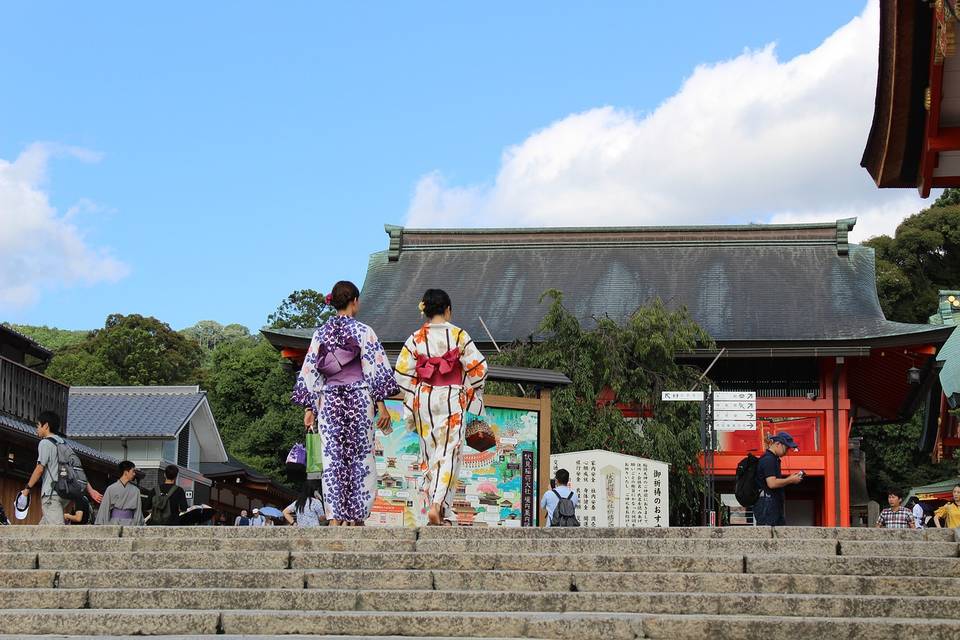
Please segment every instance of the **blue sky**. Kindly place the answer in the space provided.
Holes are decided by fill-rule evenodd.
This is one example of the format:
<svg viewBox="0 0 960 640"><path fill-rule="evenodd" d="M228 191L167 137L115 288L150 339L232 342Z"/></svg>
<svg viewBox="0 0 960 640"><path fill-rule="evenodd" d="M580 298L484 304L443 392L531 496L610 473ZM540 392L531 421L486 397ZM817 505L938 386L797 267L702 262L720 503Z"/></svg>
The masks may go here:
<svg viewBox="0 0 960 640"><path fill-rule="evenodd" d="M309 287L324 291L340 277L362 283L369 254L387 247L383 223L484 224L505 166L504 153L571 117L609 107L634 127L680 91L697 67L738 59L765 62L748 54L776 42L773 67L819 47L827 37L864 12L864 0L807 3L736 2L689 5L662 2L586 3L370 3L361 8L294 1L268 7L265 3L6 3L0 10L0 165L7 164L7 201L0 190L0 246L21 254L0 264L0 320L74 328L98 328L109 313L142 313L182 328L205 318L258 328L290 290ZM729 222L742 210L747 217L799 215L791 207L738 201L711 221ZM9 231L32 214L36 198L19 197L26 191L48 199L37 230ZM463 191L482 200L452 211L442 204ZM424 207L415 194L432 184L444 197ZM69 261L42 254L63 242L72 252ZM832 213L812 204L798 212ZM732 83L722 95L732 98L741 88Z"/></svg>

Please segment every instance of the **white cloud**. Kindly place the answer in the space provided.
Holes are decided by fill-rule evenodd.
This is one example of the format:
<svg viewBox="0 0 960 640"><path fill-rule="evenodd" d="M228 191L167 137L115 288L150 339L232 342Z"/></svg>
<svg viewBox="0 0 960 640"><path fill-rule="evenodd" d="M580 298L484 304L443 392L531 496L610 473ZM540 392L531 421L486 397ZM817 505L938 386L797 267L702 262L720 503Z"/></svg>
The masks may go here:
<svg viewBox="0 0 960 640"><path fill-rule="evenodd" d="M567 116L504 151L495 181L485 185L447 185L438 171L421 178L408 211L409 227L637 225L826 220L855 216L860 219L853 235L856 240L892 231L901 218L930 204L911 191L879 190L859 164L871 122L876 78L879 10L876 0L869 1L864 11L810 52L782 62L772 44L758 50L749 50L730 60L698 66L677 92L648 114L607 105Z"/></svg>
<svg viewBox="0 0 960 640"><path fill-rule="evenodd" d="M80 229L71 221L77 214L95 210L97 206L84 198L61 217L51 205L44 189L47 181L47 166L52 156L69 156L85 162L98 162L100 155L89 150L46 143L36 143L29 146L12 162L0 158L0 309L29 306L37 301L44 290L58 287L118 280L128 273L127 266L110 255L108 251L89 246Z"/></svg>

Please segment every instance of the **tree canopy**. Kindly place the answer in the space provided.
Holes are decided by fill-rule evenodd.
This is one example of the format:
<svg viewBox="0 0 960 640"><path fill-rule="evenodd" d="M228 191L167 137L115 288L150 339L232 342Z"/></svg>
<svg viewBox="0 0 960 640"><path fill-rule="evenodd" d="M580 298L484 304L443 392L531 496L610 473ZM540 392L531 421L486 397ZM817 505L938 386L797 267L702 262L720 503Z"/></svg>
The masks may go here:
<svg viewBox="0 0 960 640"><path fill-rule="evenodd" d="M292 292L281 304L276 311L267 318L268 325L272 328L312 328L320 326L334 313L334 309L326 303L325 295L312 289L304 289Z"/></svg>
<svg viewBox="0 0 960 640"><path fill-rule="evenodd" d="M552 450L557 453L594 449L602 449L670 462L671 524L696 524L705 486L698 462L700 447L698 406L693 403L660 403L661 390L689 389L697 383L701 371L678 362L676 354L712 344L712 340L690 317L686 310L672 311L659 301L639 308L623 324L605 316L595 318L594 326L586 329L563 304L562 292L551 290L543 295L552 301L539 329L548 337L542 342L512 344L493 360L505 365L554 369L565 373L573 384L555 391L552 402ZM653 417L636 422L625 418L612 402L615 397L616 402L652 408Z"/></svg>
<svg viewBox="0 0 960 640"><path fill-rule="evenodd" d="M953 204L954 199L960 201L960 194L948 189L933 206L907 218L897 227L894 237L884 235L869 239L864 244L876 250L877 288L883 310L888 319L903 322L926 323L930 315L936 312L938 301L938 289L956 289L960 284L960 204ZM941 201L951 204L940 205Z"/></svg>
<svg viewBox="0 0 960 640"><path fill-rule="evenodd" d="M155 318L134 314L128 315L114 314L107 317L104 328L91 332L82 342L66 347L55 356L46 371L47 375L72 385L164 385L190 383L196 381L203 354L198 344L186 338Z"/></svg>

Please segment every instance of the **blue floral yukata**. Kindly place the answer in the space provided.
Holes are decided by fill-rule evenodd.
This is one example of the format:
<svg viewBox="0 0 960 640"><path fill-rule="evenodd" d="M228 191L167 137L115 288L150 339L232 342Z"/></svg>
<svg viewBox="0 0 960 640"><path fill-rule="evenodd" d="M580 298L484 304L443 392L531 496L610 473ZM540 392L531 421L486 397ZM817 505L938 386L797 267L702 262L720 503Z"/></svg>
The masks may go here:
<svg viewBox="0 0 960 640"><path fill-rule="evenodd" d="M311 409L316 416L315 427L321 437L323 460L322 486L327 518L343 521L363 521L369 517L376 493L377 477L374 455L374 420L376 403L399 391L386 355L373 330L368 326L350 317L337 315L315 331L292 396L292 401Z"/></svg>

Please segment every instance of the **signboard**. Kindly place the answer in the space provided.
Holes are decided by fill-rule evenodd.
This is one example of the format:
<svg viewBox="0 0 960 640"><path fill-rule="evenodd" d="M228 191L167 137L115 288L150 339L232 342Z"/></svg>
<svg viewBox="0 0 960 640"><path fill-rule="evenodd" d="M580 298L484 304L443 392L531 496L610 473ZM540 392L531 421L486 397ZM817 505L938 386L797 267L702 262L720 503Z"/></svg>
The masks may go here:
<svg viewBox="0 0 960 640"><path fill-rule="evenodd" d="M529 470L529 495L531 524L535 524L536 512L539 412L531 410L486 407L486 418L496 437L496 446L481 453L464 444L462 462L456 483L452 507L459 525L486 526L520 526L524 511L523 474ZM393 432L385 436L377 430L374 454L378 476L378 491L368 525L393 526L426 526L426 507L419 485L422 474L420 470L420 444L418 435L408 430L402 420L402 403L397 400L388 400L386 404L392 420ZM475 417L469 413L464 419L468 422ZM529 453L529 469L523 468Z"/></svg>
<svg viewBox="0 0 960 640"><path fill-rule="evenodd" d="M661 401L704 401L704 393L701 391L663 391L661 397Z"/></svg>
<svg viewBox="0 0 960 640"><path fill-rule="evenodd" d="M583 527L669 527L668 464L663 462L600 450L585 451L551 455L551 469L554 474L558 468L565 468L570 474L570 486L577 492L579 503L576 514Z"/></svg>
<svg viewBox="0 0 960 640"><path fill-rule="evenodd" d="M756 430L756 393L743 391L725 392L718 391L713 393L713 427L715 431Z"/></svg>
<svg viewBox="0 0 960 640"><path fill-rule="evenodd" d="M533 451L522 451L521 486L521 501L522 505L521 514L521 522L522 526L535 526L536 508L534 468L534 460Z"/></svg>

